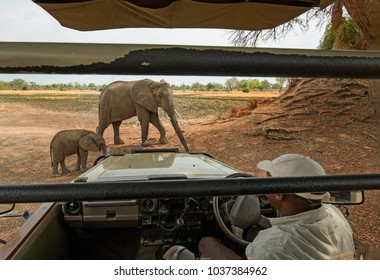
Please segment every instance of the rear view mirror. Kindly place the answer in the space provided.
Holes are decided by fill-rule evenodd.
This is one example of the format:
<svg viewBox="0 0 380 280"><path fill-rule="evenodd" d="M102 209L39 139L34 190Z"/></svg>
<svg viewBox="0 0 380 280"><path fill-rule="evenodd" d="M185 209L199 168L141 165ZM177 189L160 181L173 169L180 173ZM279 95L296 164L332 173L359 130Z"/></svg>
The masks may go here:
<svg viewBox="0 0 380 280"><path fill-rule="evenodd" d="M364 201L364 192L359 190L357 191L330 191L330 197L328 201L324 201L324 202L333 204L342 205L347 205L362 204Z"/></svg>
<svg viewBox="0 0 380 280"><path fill-rule="evenodd" d="M15 205L14 203L10 204L0 204L0 214L2 214L12 211L14 209Z"/></svg>

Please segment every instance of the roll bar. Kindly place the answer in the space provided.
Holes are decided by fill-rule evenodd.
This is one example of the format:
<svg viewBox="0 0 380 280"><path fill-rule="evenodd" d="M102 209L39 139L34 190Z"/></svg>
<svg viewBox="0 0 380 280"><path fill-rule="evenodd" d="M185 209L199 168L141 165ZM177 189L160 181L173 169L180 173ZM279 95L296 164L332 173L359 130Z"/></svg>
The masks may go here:
<svg viewBox="0 0 380 280"><path fill-rule="evenodd" d="M0 73L47 74L101 74L124 75L169 75L224 76L299 77L363 78L380 79L380 51L337 51L290 49L194 46L115 44L63 43L4 42L0 42Z"/></svg>
<svg viewBox="0 0 380 280"><path fill-rule="evenodd" d="M184 179L164 180L110 182L89 182L46 184L4 185L0 185L0 203L54 202L73 201L88 201L154 198L198 197L257 194L308 192L333 191L372 190L380 189L380 174L360 174L358 175L334 175L299 177L253 177L219 179L205 180L207 179L188 180Z"/></svg>

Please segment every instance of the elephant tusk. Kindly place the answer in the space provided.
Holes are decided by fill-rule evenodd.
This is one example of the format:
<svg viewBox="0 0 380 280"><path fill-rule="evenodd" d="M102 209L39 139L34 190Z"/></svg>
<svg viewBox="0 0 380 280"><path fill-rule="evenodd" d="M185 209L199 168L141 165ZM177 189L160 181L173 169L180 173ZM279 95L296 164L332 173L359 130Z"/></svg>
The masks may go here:
<svg viewBox="0 0 380 280"><path fill-rule="evenodd" d="M179 119L180 117L180 116L176 109L174 109L175 113L176 114Z"/></svg>

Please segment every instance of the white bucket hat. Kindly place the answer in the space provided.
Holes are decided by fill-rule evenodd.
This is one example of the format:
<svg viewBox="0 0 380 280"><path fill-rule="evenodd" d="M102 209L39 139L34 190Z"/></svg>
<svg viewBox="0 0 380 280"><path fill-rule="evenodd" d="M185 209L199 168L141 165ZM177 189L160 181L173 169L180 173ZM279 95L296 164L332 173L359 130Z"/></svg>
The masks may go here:
<svg viewBox="0 0 380 280"><path fill-rule="evenodd" d="M325 171L320 164L308 157L302 155L296 154L285 154L277 158L272 161L268 160L265 160L258 163L257 166L260 169L270 173L272 177L287 177L310 176L315 176L326 175ZM311 193L294 193L297 195L302 197L306 199L315 200L325 200L329 198L329 193L325 192L315 192Z"/></svg>

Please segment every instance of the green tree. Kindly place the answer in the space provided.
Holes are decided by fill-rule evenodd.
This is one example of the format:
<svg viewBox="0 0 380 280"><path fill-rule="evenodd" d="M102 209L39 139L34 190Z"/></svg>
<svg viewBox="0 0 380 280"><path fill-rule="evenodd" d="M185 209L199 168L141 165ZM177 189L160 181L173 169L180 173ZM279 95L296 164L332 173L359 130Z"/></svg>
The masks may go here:
<svg viewBox="0 0 380 280"><path fill-rule="evenodd" d="M197 82L196 82L192 84L191 87L192 90L200 90L202 86L201 83Z"/></svg>
<svg viewBox="0 0 380 280"><path fill-rule="evenodd" d="M243 91L244 92L249 92L250 89L249 80L241 80L239 83L239 90Z"/></svg>
<svg viewBox="0 0 380 280"><path fill-rule="evenodd" d="M259 41L266 42L270 40L276 41L284 38L291 31L298 27L305 33L310 27L310 22L317 22L317 28L327 25L328 32L325 33L326 41L320 43L320 48L327 49L338 49L341 41L349 43L351 49L368 49L373 42L374 29L368 19L370 14L372 5L377 5L374 1L364 0L336 0L333 4L323 9L316 8L311 9L301 16L293 19L284 24L271 29L259 30L253 31L237 30L231 31L229 39L232 44L236 46L256 46ZM348 17L343 15L348 13Z"/></svg>
<svg viewBox="0 0 380 280"><path fill-rule="evenodd" d="M261 90L262 88L261 82L259 80L255 79L251 79L249 82L249 88L252 90Z"/></svg>
<svg viewBox="0 0 380 280"><path fill-rule="evenodd" d="M232 78L226 80L225 85L226 89L230 91L232 90L240 88L239 87L239 81L236 77L232 77Z"/></svg>
<svg viewBox="0 0 380 280"><path fill-rule="evenodd" d="M277 76L276 81L278 85L278 89L276 85L276 88L274 89L277 89L281 92L285 83L287 79L287 78L282 77L278 77ZM272 88L274 88L273 86L275 85L272 85Z"/></svg>
<svg viewBox="0 0 380 280"><path fill-rule="evenodd" d="M217 87L215 83L211 82L208 82L210 83L207 83L206 88L207 91L216 90L217 90Z"/></svg>
<svg viewBox="0 0 380 280"><path fill-rule="evenodd" d="M280 84L279 83L275 83L271 85L271 89L272 89L276 90L281 91L282 88Z"/></svg>
<svg viewBox="0 0 380 280"><path fill-rule="evenodd" d="M326 28L324 35L320 41L318 48L323 50L340 49L349 49L356 45L360 38L362 37L362 33L358 26L351 17L343 18L342 19L343 22L335 31L330 23Z"/></svg>
<svg viewBox="0 0 380 280"><path fill-rule="evenodd" d="M29 82L30 88L30 89L34 90L32 89L37 89L37 85L38 87L37 83L32 81L33 82Z"/></svg>
<svg viewBox="0 0 380 280"><path fill-rule="evenodd" d="M177 89L184 90L190 89L190 86L187 85L182 83L181 85L177 87Z"/></svg>
<svg viewBox="0 0 380 280"><path fill-rule="evenodd" d="M10 82L11 89L12 88L14 90L27 90L28 88L28 84L25 80L21 79L15 79Z"/></svg>
<svg viewBox="0 0 380 280"><path fill-rule="evenodd" d="M92 90L96 90L97 88L97 86L93 83L89 83L88 86L88 88Z"/></svg>
<svg viewBox="0 0 380 280"><path fill-rule="evenodd" d="M265 80L261 81L262 90L269 90L271 87L271 83L269 81Z"/></svg>

